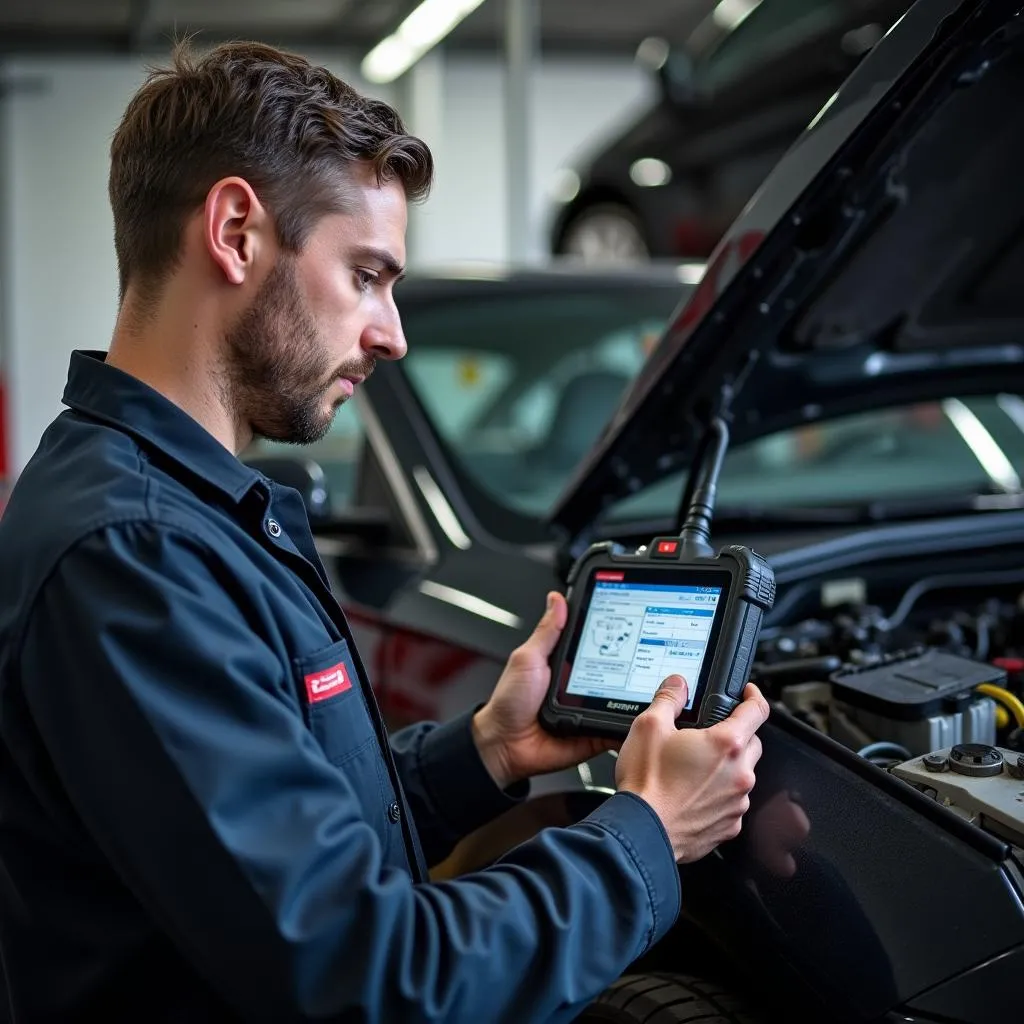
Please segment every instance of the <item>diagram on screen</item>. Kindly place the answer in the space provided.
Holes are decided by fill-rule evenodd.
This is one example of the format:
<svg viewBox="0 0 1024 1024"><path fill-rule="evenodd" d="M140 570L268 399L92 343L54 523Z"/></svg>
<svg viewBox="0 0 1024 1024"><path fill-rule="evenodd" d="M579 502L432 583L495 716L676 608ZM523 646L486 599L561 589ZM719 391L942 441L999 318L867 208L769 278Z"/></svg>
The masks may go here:
<svg viewBox="0 0 1024 1024"><path fill-rule="evenodd" d="M631 653L631 643L637 627L636 619L620 616L602 616L595 621L591 634L591 645L598 656L609 658L621 657L626 649Z"/></svg>
<svg viewBox="0 0 1024 1024"><path fill-rule="evenodd" d="M699 679L722 588L642 582L629 583L598 583L580 637L580 644L565 692L586 697L649 702L662 680L671 674L681 674L692 683ZM694 700L695 688L690 691L690 701Z"/></svg>

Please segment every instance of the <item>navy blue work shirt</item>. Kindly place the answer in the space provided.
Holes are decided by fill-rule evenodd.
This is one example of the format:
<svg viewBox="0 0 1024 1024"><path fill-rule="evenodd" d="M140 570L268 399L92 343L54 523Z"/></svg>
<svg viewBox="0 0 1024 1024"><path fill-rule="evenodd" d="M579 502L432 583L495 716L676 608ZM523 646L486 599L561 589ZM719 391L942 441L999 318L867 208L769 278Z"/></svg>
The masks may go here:
<svg viewBox="0 0 1024 1024"><path fill-rule="evenodd" d="M486 870L453 881L431 883L424 866L442 859L459 839L512 804L488 775L471 738L470 715L442 725L426 724L387 736L342 612L331 594L299 496L246 467L177 406L93 353L74 353L61 413L17 482L0 526L0 948L13 1021L222 1021L567 1021L670 927L679 910L679 878L666 834L647 803L618 793L577 826L545 831Z"/></svg>

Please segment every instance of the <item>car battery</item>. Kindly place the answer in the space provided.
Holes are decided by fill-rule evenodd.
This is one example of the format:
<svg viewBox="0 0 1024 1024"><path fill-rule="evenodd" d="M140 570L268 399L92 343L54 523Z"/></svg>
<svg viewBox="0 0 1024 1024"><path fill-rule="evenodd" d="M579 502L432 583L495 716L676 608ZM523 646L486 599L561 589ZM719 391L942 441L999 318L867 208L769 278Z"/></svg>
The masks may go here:
<svg viewBox="0 0 1024 1024"><path fill-rule="evenodd" d="M863 737L838 735L837 724L845 719L873 740L882 740L901 745L914 755L963 743L996 743L996 702L976 691L980 684L1005 685L1006 673L1002 668L931 648L918 648L889 655L864 667L847 665L831 675L834 721L832 735L851 746L859 746Z"/></svg>

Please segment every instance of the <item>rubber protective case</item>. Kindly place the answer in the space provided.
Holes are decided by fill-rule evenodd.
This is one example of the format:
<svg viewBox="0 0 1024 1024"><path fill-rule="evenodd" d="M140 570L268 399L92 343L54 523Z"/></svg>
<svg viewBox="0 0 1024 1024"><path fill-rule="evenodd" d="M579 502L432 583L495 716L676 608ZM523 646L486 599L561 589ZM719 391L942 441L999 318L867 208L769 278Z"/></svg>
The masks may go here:
<svg viewBox="0 0 1024 1024"><path fill-rule="evenodd" d="M602 570L639 569L665 574L665 583L700 584L699 574L729 575L720 621L716 618L700 680L687 680L689 685L698 687L691 711L683 713L677 721L679 727L705 727L725 719L740 701L751 670L763 617L773 606L776 589L774 571L762 556L740 545L725 546L713 557L666 558L661 552L661 545L679 538L655 538L645 551L627 552L610 542L593 545L576 561L568 578L568 616L566 627L550 659L551 683L538 717L544 729L558 735L587 735L623 738L644 705L635 713L616 713L570 705L560 701L560 693L567 681L566 658L586 615L593 574Z"/></svg>

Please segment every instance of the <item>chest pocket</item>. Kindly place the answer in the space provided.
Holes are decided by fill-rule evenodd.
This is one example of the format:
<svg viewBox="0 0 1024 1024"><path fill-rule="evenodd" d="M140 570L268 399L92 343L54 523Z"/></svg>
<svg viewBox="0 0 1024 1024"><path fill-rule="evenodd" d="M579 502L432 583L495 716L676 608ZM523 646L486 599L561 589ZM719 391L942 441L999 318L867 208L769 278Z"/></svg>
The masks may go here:
<svg viewBox="0 0 1024 1024"><path fill-rule="evenodd" d="M300 695L304 696L310 729L328 759L348 780L357 795L365 819L379 836L385 863L391 859L392 851L401 851L399 809L370 714L366 704L347 642L340 641L315 653L295 660L296 681Z"/></svg>

